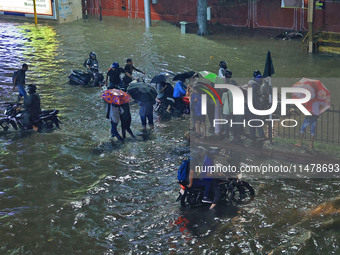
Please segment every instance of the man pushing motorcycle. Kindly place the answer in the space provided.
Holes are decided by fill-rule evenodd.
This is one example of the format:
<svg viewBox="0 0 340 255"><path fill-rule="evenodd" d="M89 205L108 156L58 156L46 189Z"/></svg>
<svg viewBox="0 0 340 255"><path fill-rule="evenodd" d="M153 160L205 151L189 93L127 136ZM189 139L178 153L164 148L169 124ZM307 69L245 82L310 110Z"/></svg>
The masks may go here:
<svg viewBox="0 0 340 255"><path fill-rule="evenodd" d="M40 96L36 91L36 86L32 84L28 85L28 96L25 98L24 103L24 113L23 117L24 123L28 130L33 128L33 129L37 130L41 127L34 126L33 123L35 119L39 118L39 116L41 112L40 100Z"/></svg>
<svg viewBox="0 0 340 255"><path fill-rule="evenodd" d="M203 203L211 203L210 209L213 209L217 204L220 198L220 193L219 193L216 181L213 177L212 179L211 173L204 172L204 173L197 173L193 168L197 165L195 164L199 163L194 160L193 164L190 164L189 181L189 183L188 188L197 187L204 187L204 196L202 200ZM214 157L215 151L211 150L208 150L204 158L203 163L203 168L207 168L214 165ZM212 190L213 195L213 199L212 201L209 197ZM194 176L196 175L198 174L198 176Z"/></svg>

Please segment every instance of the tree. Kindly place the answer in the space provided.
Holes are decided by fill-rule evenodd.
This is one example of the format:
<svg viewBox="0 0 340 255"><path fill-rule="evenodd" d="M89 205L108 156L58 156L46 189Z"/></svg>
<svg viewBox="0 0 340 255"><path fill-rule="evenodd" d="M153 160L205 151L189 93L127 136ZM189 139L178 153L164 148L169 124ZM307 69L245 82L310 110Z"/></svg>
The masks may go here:
<svg viewBox="0 0 340 255"><path fill-rule="evenodd" d="M201 36L208 34L207 25L207 0L198 0L197 13L197 19L198 29L197 34Z"/></svg>

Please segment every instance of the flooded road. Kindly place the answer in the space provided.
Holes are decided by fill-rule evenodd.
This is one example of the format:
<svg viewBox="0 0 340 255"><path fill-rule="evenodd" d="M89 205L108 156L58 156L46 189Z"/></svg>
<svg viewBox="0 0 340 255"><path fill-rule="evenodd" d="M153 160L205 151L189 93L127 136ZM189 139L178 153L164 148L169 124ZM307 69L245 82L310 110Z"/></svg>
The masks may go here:
<svg viewBox="0 0 340 255"><path fill-rule="evenodd" d="M254 69L263 70L267 49L271 50L277 77L301 78L306 77L323 77L338 78L340 74L340 59L336 57L308 55L301 51L301 41L278 41L266 36L245 33L203 38L191 34L181 35L178 28L162 22L156 23L148 32L141 21L107 17L102 23L96 20L82 21L60 25L38 25L0 22L0 52L3 57L0 66L0 102L10 102L16 99L17 92L12 92L11 80L13 71L26 62L29 66L26 83L37 84L43 109L59 109L63 128L49 133L40 134L33 132L10 131L0 133L0 254L129 254L181 253L202 254L267 254L276 249L288 254L335 254L339 252L339 215L310 216L309 212L320 204L339 195L339 182L335 180L277 180L263 179L249 180L256 192L256 198L247 205L221 206L210 212L207 208L183 209L175 201L178 195L177 170L183 157L188 156L189 146L183 137L189 126L189 117L185 116L166 122L156 122L156 130L143 140L134 141L130 138L123 144L109 140L110 123L105 118L105 106L100 97L100 88L95 88L69 85L67 76L71 69L80 69L89 52L96 51L101 71L107 70L114 60L123 66L126 58L131 57L137 67L146 73L146 81L165 69L174 72L194 70L205 70L217 72L219 60L226 59L235 77L250 78ZM132 128L137 134L141 128L137 105L131 105ZM340 90L337 84L326 84L336 99L340 95ZM1 103L0 108L2 113L5 106Z"/></svg>

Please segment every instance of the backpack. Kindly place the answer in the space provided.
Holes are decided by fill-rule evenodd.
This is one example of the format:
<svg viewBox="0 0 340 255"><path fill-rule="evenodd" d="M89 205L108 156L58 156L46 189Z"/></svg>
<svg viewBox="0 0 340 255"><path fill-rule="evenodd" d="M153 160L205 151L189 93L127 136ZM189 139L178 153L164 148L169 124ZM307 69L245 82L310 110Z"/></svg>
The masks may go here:
<svg viewBox="0 0 340 255"><path fill-rule="evenodd" d="M166 83L167 86L164 91L164 95L167 97L172 97L173 95L174 90L173 86L169 83Z"/></svg>
<svg viewBox="0 0 340 255"><path fill-rule="evenodd" d="M190 167L190 158L188 159L183 161L183 162L180 167L179 166L177 178L179 182L188 182L189 173Z"/></svg>
<svg viewBox="0 0 340 255"><path fill-rule="evenodd" d="M86 59L83 64L84 67L86 67L88 60L89 59Z"/></svg>
<svg viewBox="0 0 340 255"><path fill-rule="evenodd" d="M14 70L12 77L12 83L14 86L14 81L18 74L19 70L15 71Z"/></svg>

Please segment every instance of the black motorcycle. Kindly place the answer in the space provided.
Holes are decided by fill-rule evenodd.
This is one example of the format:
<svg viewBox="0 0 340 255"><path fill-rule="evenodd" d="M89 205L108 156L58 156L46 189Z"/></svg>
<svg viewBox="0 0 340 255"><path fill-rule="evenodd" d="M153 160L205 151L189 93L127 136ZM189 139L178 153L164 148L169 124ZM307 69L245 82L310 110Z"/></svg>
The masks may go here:
<svg viewBox="0 0 340 255"><path fill-rule="evenodd" d="M0 125L4 131L7 131L11 125L16 131L19 128L24 130L28 129L25 124L24 119L24 112L18 109L21 104L15 103L9 103L4 113L5 116L2 118L0 118ZM59 110L53 109L55 110L48 110L42 111L40 115L35 119L32 120L32 124L37 127L39 132L44 129L52 129L55 125L58 129L61 123L58 117Z"/></svg>
<svg viewBox="0 0 340 255"><path fill-rule="evenodd" d="M72 70L68 77L69 79L69 83L73 85L87 85L90 81L92 78L93 74L89 72L85 72L80 70Z"/></svg>
<svg viewBox="0 0 340 255"><path fill-rule="evenodd" d="M155 111L156 113L162 121L169 120L171 119L171 117L174 113L175 109L173 105L175 101L174 100L173 98L169 97L167 97L166 100L161 100L157 98L156 99Z"/></svg>
<svg viewBox="0 0 340 255"><path fill-rule="evenodd" d="M220 198L219 202L224 202L229 203L235 202L239 203L242 202L246 202L252 199L255 194L254 190L251 185L244 181L237 178L229 178L225 180L218 180L217 187L220 194ZM178 198L177 198L176 202L180 201L181 206L185 207L188 203L190 207L195 207L205 205L202 201L204 193L204 187L196 187L188 188L187 183L179 183L181 187Z"/></svg>
<svg viewBox="0 0 340 255"><path fill-rule="evenodd" d="M93 86L102 86L104 83L104 76L103 74L99 72L98 68L91 68L91 70L90 72L86 72L79 70L72 70L68 77L69 79L69 83L73 85L88 85L92 78L93 80Z"/></svg>
<svg viewBox="0 0 340 255"><path fill-rule="evenodd" d="M170 120L172 116L180 117L183 114L190 114L190 104L189 99L188 97L184 97L182 98L183 104L183 108L182 112L180 112L176 109L175 104L175 99L171 97L167 97L166 100L159 100L157 97L156 100L155 111L162 121L166 120Z"/></svg>

